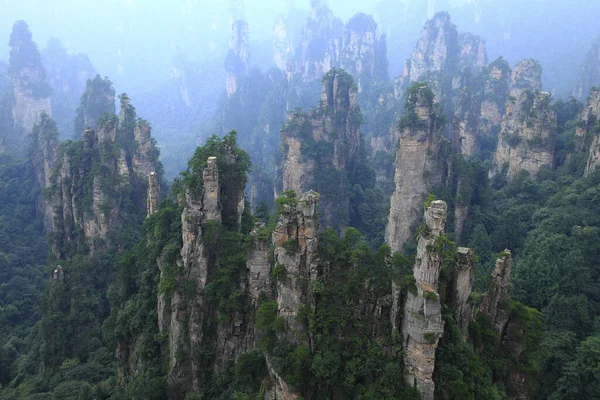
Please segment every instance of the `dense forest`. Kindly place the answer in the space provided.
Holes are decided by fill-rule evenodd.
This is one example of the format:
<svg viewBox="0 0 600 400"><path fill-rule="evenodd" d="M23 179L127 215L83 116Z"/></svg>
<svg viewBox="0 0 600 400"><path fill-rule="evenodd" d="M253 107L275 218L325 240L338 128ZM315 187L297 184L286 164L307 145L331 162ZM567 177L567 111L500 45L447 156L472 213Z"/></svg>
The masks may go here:
<svg viewBox="0 0 600 400"><path fill-rule="evenodd" d="M139 115L136 97L117 93L111 79L98 74L86 55L68 53L57 40L40 51L26 21L14 22L7 63L0 64L0 400L35 399L536 399L600 399L600 168L600 55L597 43L566 75L580 75L572 83L573 97L557 98L543 88L543 65L530 57L512 65L502 57L489 61L484 38L459 31L448 12L438 12L426 21L400 76L390 79L402 43L381 33L380 20L361 12L344 22L322 1L313 1L308 13L289 11L277 18L269 58L260 69L250 58L251 27L245 19L231 20L230 46L221 66L207 65L200 80L191 63L182 59L176 86L165 82L163 109ZM179 128L194 125L200 115L215 133L207 138ZM155 135L154 120L167 129Z"/></svg>

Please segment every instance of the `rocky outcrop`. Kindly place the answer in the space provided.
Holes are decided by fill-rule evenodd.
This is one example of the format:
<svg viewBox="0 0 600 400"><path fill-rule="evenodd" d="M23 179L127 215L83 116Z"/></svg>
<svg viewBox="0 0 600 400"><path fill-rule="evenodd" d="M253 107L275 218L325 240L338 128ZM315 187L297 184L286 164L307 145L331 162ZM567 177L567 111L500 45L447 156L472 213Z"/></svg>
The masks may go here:
<svg viewBox="0 0 600 400"><path fill-rule="evenodd" d="M508 63L501 58L498 58L484 69L483 74L484 87L483 88L483 97L480 109L480 132L494 136L500 132L502 117L505 115L506 105L509 95L511 78L512 72Z"/></svg>
<svg viewBox="0 0 600 400"><path fill-rule="evenodd" d="M591 90L595 86L600 86L600 35L594 42L585 57L580 69L578 77L572 95L580 101L584 102L587 98Z"/></svg>
<svg viewBox="0 0 600 400"><path fill-rule="evenodd" d="M387 76L377 76L382 72L377 69L377 59L388 57L387 54L380 54L380 46L379 41L384 39L379 39L377 32L377 25L371 16L361 13L352 17L345 27L342 48L340 55L339 65L356 79L359 93L376 78L387 79Z"/></svg>
<svg viewBox="0 0 600 400"><path fill-rule="evenodd" d="M182 274L170 278L175 280L175 286L171 295L159 294L159 329L168 334L168 356L169 362L168 381L170 386L178 389L179 393L171 395L170 398L182 398L187 390L200 390L204 375L201 363L192 357L192 351L198 351L203 343L204 324L210 321L210 311L204 302L201 292L205 287L209 278L209 264L214 264L214 257L210 258L204 236L205 224L210 223L221 224L221 211L219 202L220 190L216 157L208 160L202 175L207 180L203 182L203 190L199 196L187 190L183 199L184 207L181 217L182 225L182 247L180 253ZM161 281L167 280L170 272L161 268ZM186 285L193 287L194 291L190 293L186 289Z"/></svg>
<svg viewBox="0 0 600 400"><path fill-rule="evenodd" d="M399 127L399 145L396 156L395 167L395 190L392 196L390 210L386 232L386 240L393 252L401 251L404 243L412 237L413 229L420 219L423 202L431 189L442 182L443 170L444 166L440 156L443 139L443 121L439 107L434 101L434 96L430 89L424 84L416 85L408 92L405 109L405 116L401 119Z"/></svg>
<svg viewBox="0 0 600 400"><path fill-rule="evenodd" d="M444 322L442 317L440 297L438 292L439 278L441 268L443 247L440 237L444 232L447 215L447 204L442 201L433 201L425 210L424 220L419 232L416 259L413 271L415 282L415 287L409 289L407 294L402 325L405 370L404 377L407 384L416 387L424 400L433 400L435 387L433 380L433 374L435 366L435 354L438 343L444 331Z"/></svg>
<svg viewBox="0 0 600 400"><path fill-rule="evenodd" d="M507 177L512 178L519 170L526 170L534 177L543 166L553 166L554 147L555 143L554 134L557 122L555 113L551 106L551 93L519 89L518 87L511 90L511 97L507 104L507 113L503 118L501 131L494 157L491 175L506 171Z"/></svg>
<svg viewBox="0 0 600 400"><path fill-rule="evenodd" d="M268 253L271 242L271 237L264 237L261 233L265 231L265 224L261 222L257 222L251 232L252 242L248 252L247 265L249 273L248 282L248 288L255 310L258 305L258 300L261 292L268 296L272 295L270 274L271 270L271 264L269 260Z"/></svg>
<svg viewBox="0 0 600 400"><path fill-rule="evenodd" d="M533 59L526 59L521 61L513 68L511 79L512 86L511 87L511 96L518 97L524 90L539 91L542 89L542 82L541 78L542 74L542 69L538 61Z"/></svg>
<svg viewBox="0 0 600 400"><path fill-rule="evenodd" d="M458 42L458 34L455 26L451 21L449 13L438 13L430 20L426 24L421 33L421 35L411 56L406 62L402 77L402 87L407 87L411 82L415 82L423 80L430 76L444 72L453 73L456 67L452 56L459 51Z"/></svg>
<svg viewBox="0 0 600 400"><path fill-rule="evenodd" d="M35 124L32 130L32 147L31 156L39 187L43 189L51 186L51 177L55 166L58 143L58 131L55 123L47 114L42 113L39 123ZM44 220L44 227L47 232L50 232L52 228L52 208L49 199L42 195L38 201L38 208L43 216Z"/></svg>
<svg viewBox="0 0 600 400"><path fill-rule="evenodd" d="M80 136L86 128L97 129L99 120L106 114L112 115L116 113L115 106L115 92L109 79L100 77L99 74L93 80L88 79L83 93L80 100L80 106L77 108L74 126L74 134L76 138Z"/></svg>
<svg viewBox="0 0 600 400"><path fill-rule="evenodd" d="M310 190L298 199L296 204L292 203L285 206L273 234L275 268L278 269L277 292L278 315L285 319L287 340L293 343L298 343L301 339L300 333L304 330L303 324L296 319L302 304L310 305L308 297L312 282L317 278L319 224L317 217L317 205L320 195Z"/></svg>
<svg viewBox="0 0 600 400"><path fill-rule="evenodd" d="M50 220L52 225L51 231L53 253L57 259L67 259L78 253L94 256L115 238L124 218L141 218L156 208L160 176L150 177L150 188L148 175L162 170L158 158L158 152L148 130L148 144L132 142L133 134L128 131L137 129L143 122L137 122L135 110L129 103L129 99L122 95L121 119L114 116L103 121L96 131L89 129L85 131L81 141L70 142L62 148L58 155L50 178L44 185L48 193L48 201L52 209ZM121 208L123 202L140 206L133 210L129 207ZM136 160L145 160L145 168L141 168Z"/></svg>
<svg viewBox="0 0 600 400"><path fill-rule="evenodd" d="M467 68L473 68L476 72L486 67L488 63L487 56L486 43L484 39L470 33L461 33L458 37L459 56L458 61L458 69Z"/></svg>
<svg viewBox="0 0 600 400"><path fill-rule="evenodd" d="M215 299L214 290L222 287L221 269L229 262L221 251L226 246L223 242L238 234L244 201L244 192L246 181L239 176L238 164L242 164L235 147L234 136L228 136L214 149L216 156L210 156L193 171L198 180L194 183L184 182L179 200L184 209L181 215L182 227L182 245L176 267L161 264L161 282L171 285L172 289L160 294L158 300L159 329L168 336L167 354L169 359L168 382L172 390L168 398L182 399L189 391L199 392L213 373L219 373L240 354L252 350L255 344L253 314L245 311L245 307L226 307ZM268 283L268 268L265 275L265 266L268 246L255 227L255 237L246 267L226 279L231 279L236 288L228 288L242 293L237 301L245 303L247 293L255 308L260 293ZM213 354L209 363L200 354Z"/></svg>
<svg viewBox="0 0 600 400"><path fill-rule="evenodd" d="M36 45L33 41L27 24L23 21L19 21L14 24L10 40L10 47L9 74L12 86L12 109L13 133L7 138L6 143L17 149L22 150L27 135L31 133L34 124L38 122L43 112L52 116L50 97L51 91L47 81L47 74Z"/></svg>
<svg viewBox="0 0 600 400"><path fill-rule="evenodd" d="M159 192L156 172L152 171L148 176L147 204L147 212L148 216L154 214L158 209L159 196Z"/></svg>
<svg viewBox="0 0 600 400"><path fill-rule="evenodd" d="M444 12L438 12L425 25L411 57L406 61L402 76L396 79L396 97L401 100L409 86L414 82L429 81L432 89L440 102L445 102L445 98L450 95L450 88L445 88L441 77L451 77L464 68L470 68L476 73L487 64L487 55L484 40L474 35L468 34L459 34L448 13Z"/></svg>
<svg viewBox="0 0 600 400"><path fill-rule="evenodd" d="M487 292L483 299L478 311L487 316L492 326L496 331L500 340L508 322L509 318L508 302L509 298L510 283L510 279L513 263L511 251L506 249L497 260L491 277L491 281Z"/></svg>
<svg viewBox="0 0 600 400"><path fill-rule="evenodd" d="M248 73L250 60L249 47L249 35L247 22L243 20L238 20L232 23L232 35L230 41L230 48L225 61L226 79L226 89L228 98L232 96L238 91L240 77Z"/></svg>
<svg viewBox="0 0 600 400"><path fill-rule="evenodd" d="M479 132L482 100L480 92L473 89L478 86L478 76L474 76L469 69L454 77L452 84L454 107L453 134L453 140L455 144L456 152L464 155L468 157L476 153L479 149Z"/></svg>
<svg viewBox="0 0 600 400"><path fill-rule="evenodd" d="M321 207L323 225L342 232L349 224L349 203L348 166L357 154L360 146L360 125L362 121L362 114L356 102L356 91L352 77L342 70L333 69L323 79L322 99L318 107L306 113L294 112L289 115L288 120L281 131L281 138L283 158L282 169L283 190L293 190L299 194L312 189L321 193Z"/></svg>
<svg viewBox="0 0 600 400"><path fill-rule="evenodd" d="M582 144L581 148L585 148L585 142L589 143L591 137L591 143L589 149L589 154L585 172L586 175L594 171L600 163L600 90L592 90L589 95L587 105L580 117L580 123L576 132L576 136Z"/></svg>
<svg viewBox="0 0 600 400"><path fill-rule="evenodd" d="M457 261L456 268L453 272L449 288L450 303L454 310L454 317L461 328L466 338L468 335L468 331L473 315L473 306L470 298L474 276L475 255L471 249L463 247L459 247L457 251Z"/></svg>
<svg viewBox="0 0 600 400"><path fill-rule="evenodd" d="M311 0L311 7L307 19L305 23L297 53L296 52L293 68L288 74L298 74L303 82L312 82L318 80L332 68L336 66L339 56L342 43L343 29L343 24L341 20L335 17L333 13L322 0Z"/></svg>

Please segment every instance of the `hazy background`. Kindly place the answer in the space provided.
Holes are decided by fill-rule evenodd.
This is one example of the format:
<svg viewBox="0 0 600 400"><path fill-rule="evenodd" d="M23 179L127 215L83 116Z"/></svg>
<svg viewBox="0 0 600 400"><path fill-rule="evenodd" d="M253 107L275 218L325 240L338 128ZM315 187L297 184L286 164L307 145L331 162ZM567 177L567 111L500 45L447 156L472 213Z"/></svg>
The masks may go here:
<svg viewBox="0 0 600 400"><path fill-rule="evenodd" d="M9 34L15 20L27 20L40 49L54 36L70 51L87 53L99 73L111 77L118 91L139 92L150 90L172 75L175 57L182 55L194 61L222 60L227 49L231 16L244 16L249 24L255 62L265 59L262 55L270 45L270 37L276 16L284 11L288 2L307 11L311 0L247 0L242 8L225 0L32 0L26 1L0 0L0 53L0 59L7 59ZM382 31L389 36L390 74L400 74L404 60L414 45L423 24L433 11L448 10L461 32L469 31L481 35L487 40L490 60L502 55L512 64L524 57L538 58L544 67L547 90L555 89L555 96L569 93L579 64L594 37L600 33L600 1L582 0L565 1L546 0L329 0L328 4L335 14L345 21L359 11L374 15Z"/></svg>

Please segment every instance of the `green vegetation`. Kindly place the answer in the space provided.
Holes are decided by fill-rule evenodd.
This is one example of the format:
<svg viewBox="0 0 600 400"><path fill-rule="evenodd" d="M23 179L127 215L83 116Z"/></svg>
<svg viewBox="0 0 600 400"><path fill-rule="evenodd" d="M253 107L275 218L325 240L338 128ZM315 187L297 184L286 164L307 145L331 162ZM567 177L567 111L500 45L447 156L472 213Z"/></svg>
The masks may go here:
<svg viewBox="0 0 600 400"><path fill-rule="evenodd" d="M77 109L74 125L74 138L80 138L87 126L96 129L98 126L98 121L106 114L110 115L115 114L115 107L114 103L115 93L112 83L107 77L101 78L99 74L92 80L88 80L86 84L86 89L81 98L80 105Z"/></svg>

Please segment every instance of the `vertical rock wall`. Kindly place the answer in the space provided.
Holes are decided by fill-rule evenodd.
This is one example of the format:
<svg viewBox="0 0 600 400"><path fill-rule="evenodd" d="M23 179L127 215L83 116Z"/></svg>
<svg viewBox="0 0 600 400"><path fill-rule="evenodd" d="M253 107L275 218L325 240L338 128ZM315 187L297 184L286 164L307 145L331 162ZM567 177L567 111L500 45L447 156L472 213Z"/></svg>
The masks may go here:
<svg viewBox="0 0 600 400"><path fill-rule="evenodd" d="M588 160L586 166L585 173L586 175L594 171L600 163L600 90L592 90L588 98L587 106L580 117L581 123L577 129L576 134L582 144L586 143L591 137L591 142L589 150Z"/></svg>
<svg viewBox="0 0 600 400"><path fill-rule="evenodd" d="M392 196L390 211L386 233L386 240L393 252L401 251L405 242L411 238L413 229L419 220L424 200L431 189L441 183L443 172L440 157L440 152L443 139L443 125L440 118L439 109L435 107L433 96L427 86L422 85L408 95L406 110L407 118L412 118L412 123L402 127L399 136L399 145L396 156L395 167L395 190Z"/></svg>
<svg viewBox="0 0 600 400"><path fill-rule="evenodd" d="M405 379L408 384L417 388L423 400L433 400L435 387L433 380L436 348L444 330L438 286L442 260L442 247L439 237L444 231L447 214L447 204L442 201L433 201L429 207L425 210L424 221L419 231L417 253L413 273L415 280L415 287L410 289L407 295L402 324L402 332L404 340L404 346Z"/></svg>
<svg viewBox="0 0 600 400"><path fill-rule="evenodd" d="M352 77L343 71L334 69L323 78L322 100L318 107L306 113L296 112L291 114L281 132L283 160L282 167L283 190L293 190L297 193L302 193L312 189L317 190L321 195L321 208L323 225L342 232L349 224L349 199L348 166L357 155L360 145L360 126L362 115L356 101L356 94Z"/></svg>

